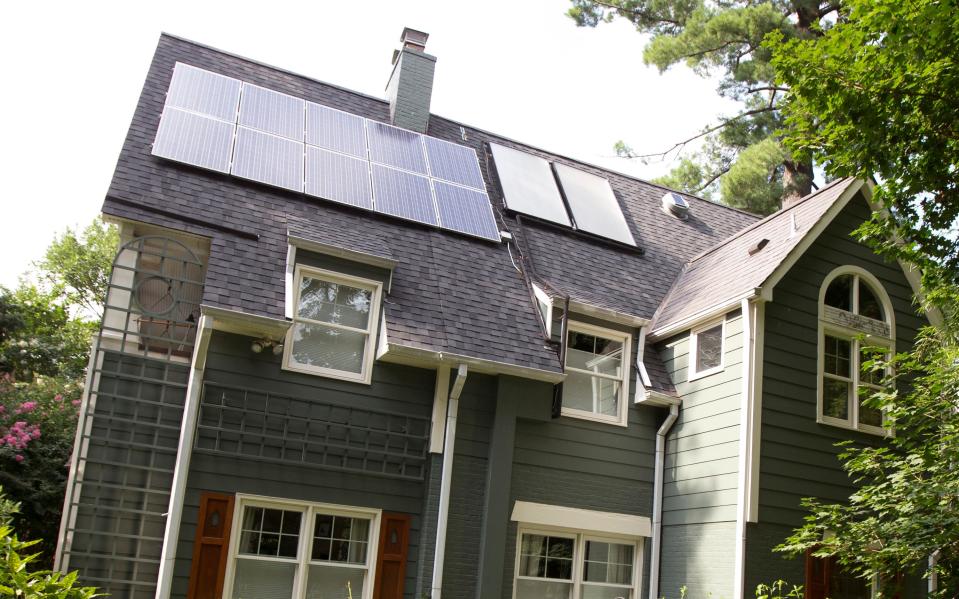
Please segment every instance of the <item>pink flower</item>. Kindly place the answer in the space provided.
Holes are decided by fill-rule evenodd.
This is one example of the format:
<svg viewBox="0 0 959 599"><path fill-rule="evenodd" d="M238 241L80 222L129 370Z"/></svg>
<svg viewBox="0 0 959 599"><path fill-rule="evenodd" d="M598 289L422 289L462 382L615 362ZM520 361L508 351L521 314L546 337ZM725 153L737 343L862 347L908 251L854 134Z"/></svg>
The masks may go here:
<svg viewBox="0 0 959 599"><path fill-rule="evenodd" d="M0 406L0 414L4 414L6 410L5 406L1 405Z"/></svg>
<svg viewBox="0 0 959 599"><path fill-rule="evenodd" d="M28 413L33 411L37 406L37 402L31 401L26 401L28 402L23 402L20 406L16 411L16 413Z"/></svg>
<svg viewBox="0 0 959 599"><path fill-rule="evenodd" d="M18 463L23 461L24 460L24 456L20 454L16 454L14 457L14 458Z"/></svg>
<svg viewBox="0 0 959 599"><path fill-rule="evenodd" d="M81 402L78 398L77 400L72 400L71 403L74 406L79 406Z"/></svg>
<svg viewBox="0 0 959 599"><path fill-rule="evenodd" d="M56 394L54 397L54 401L58 402L62 402L63 401L63 397L62 394Z"/></svg>

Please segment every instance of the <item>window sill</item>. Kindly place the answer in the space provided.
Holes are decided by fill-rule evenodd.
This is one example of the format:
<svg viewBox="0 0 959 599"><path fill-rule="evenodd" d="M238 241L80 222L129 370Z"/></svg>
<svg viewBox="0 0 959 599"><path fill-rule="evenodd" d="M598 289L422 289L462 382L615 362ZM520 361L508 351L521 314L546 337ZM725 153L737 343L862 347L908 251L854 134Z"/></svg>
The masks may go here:
<svg viewBox="0 0 959 599"><path fill-rule="evenodd" d="M817 419L817 423L824 425L881 437L891 437L893 434L891 430L868 425L864 425L854 426L848 421L820 415Z"/></svg>
<svg viewBox="0 0 959 599"><path fill-rule="evenodd" d="M702 378L723 372L725 370L724 366L721 366L698 372L691 372L686 382L691 382Z"/></svg>
<svg viewBox="0 0 959 599"><path fill-rule="evenodd" d="M280 366L282 370L326 378L362 384L367 385L371 385L372 373L372 367L366 375L360 374L355 374L328 369L318 368L312 368L304 366L298 366L284 363Z"/></svg>
<svg viewBox="0 0 959 599"><path fill-rule="evenodd" d="M561 408L561 414L562 416L617 426L625 428L628 426L627 419L600 415L590 412L568 408Z"/></svg>

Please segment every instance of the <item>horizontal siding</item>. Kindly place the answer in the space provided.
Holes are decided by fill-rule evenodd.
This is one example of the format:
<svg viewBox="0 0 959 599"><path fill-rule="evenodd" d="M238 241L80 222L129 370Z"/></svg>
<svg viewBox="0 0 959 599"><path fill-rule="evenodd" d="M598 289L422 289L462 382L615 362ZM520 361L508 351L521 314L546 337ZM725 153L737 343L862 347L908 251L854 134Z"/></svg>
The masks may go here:
<svg viewBox="0 0 959 599"><path fill-rule="evenodd" d="M668 599L678 599L682 596L693 598L731 598L734 564L734 553L723 539L733 539L735 535L735 521L677 525L664 525L661 559L661 577L659 587L659 596ZM683 587L687 587L685 593L680 592Z"/></svg>
<svg viewBox="0 0 959 599"><path fill-rule="evenodd" d="M884 261L849 235L870 213L862 197L853 200L776 286L774 301L766 305L760 473L759 524L749 527L747 549L747 586L784 577L790 582L802 583L801 559L786 564L780 556L769 557L768 551L803 521L802 497L813 496L830 501L845 501L855 487L842 469L835 443L850 440L872 444L881 439L816 422L818 335L818 300L822 282L828 273L841 265L853 265L866 269L880 280L894 307L898 351L906 350L911 344L916 330L923 322L912 306L912 291L897 263Z"/></svg>
<svg viewBox="0 0 959 599"><path fill-rule="evenodd" d="M174 573L173 597L185 597L193 548L200 493L204 491L248 494L380 509L411 514L412 518L406 596L413 597L418 549L424 502L424 481L399 480L363 473L334 471L288 464L260 462L229 455L194 453L190 468ZM343 405L360 404L365 407L425 418L430 418L435 376L433 371L388 364L375 364L371 386L281 370L279 357L269 352L254 354L249 350L250 338L214 332L210 345L205 372L205 380L251 390L258 390L300 398L310 398Z"/></svg>

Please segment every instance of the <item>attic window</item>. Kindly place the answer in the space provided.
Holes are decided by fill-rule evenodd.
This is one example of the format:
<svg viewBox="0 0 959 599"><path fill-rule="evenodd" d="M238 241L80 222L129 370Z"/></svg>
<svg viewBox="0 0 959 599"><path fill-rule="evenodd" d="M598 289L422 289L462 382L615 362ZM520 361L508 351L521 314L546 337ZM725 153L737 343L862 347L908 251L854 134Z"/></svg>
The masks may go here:
<svg viewBox="0 0 959 599"><path fill-rule="evenodd" d="M689 361L689 381L722 371L724 367L724 319L703 326L693 330L690 336Z"/></svg>
<svg viewBox="0 0 959 599"><path fill-rule="evenodd" d="M631 336L627 333L570 321L568 325L566 358L565 363L567 377L563 386L563 415L610 423L625 426L627 418L628 379Z"/></svg>

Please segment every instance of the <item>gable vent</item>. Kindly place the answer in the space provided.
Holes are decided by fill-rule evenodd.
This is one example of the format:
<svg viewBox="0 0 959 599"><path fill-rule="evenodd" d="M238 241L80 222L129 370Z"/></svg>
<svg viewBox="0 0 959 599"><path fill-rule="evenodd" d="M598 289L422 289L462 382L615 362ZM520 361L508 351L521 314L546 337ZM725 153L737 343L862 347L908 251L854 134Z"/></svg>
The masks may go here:
<svg viewBox="0 0 959 599"><path fill-rule="evenodd" d="M674 216L682 220L687 220L689 215L689 203L680 195L673 192L667 192L662 199L662 208L665 212Z"/></svg>

